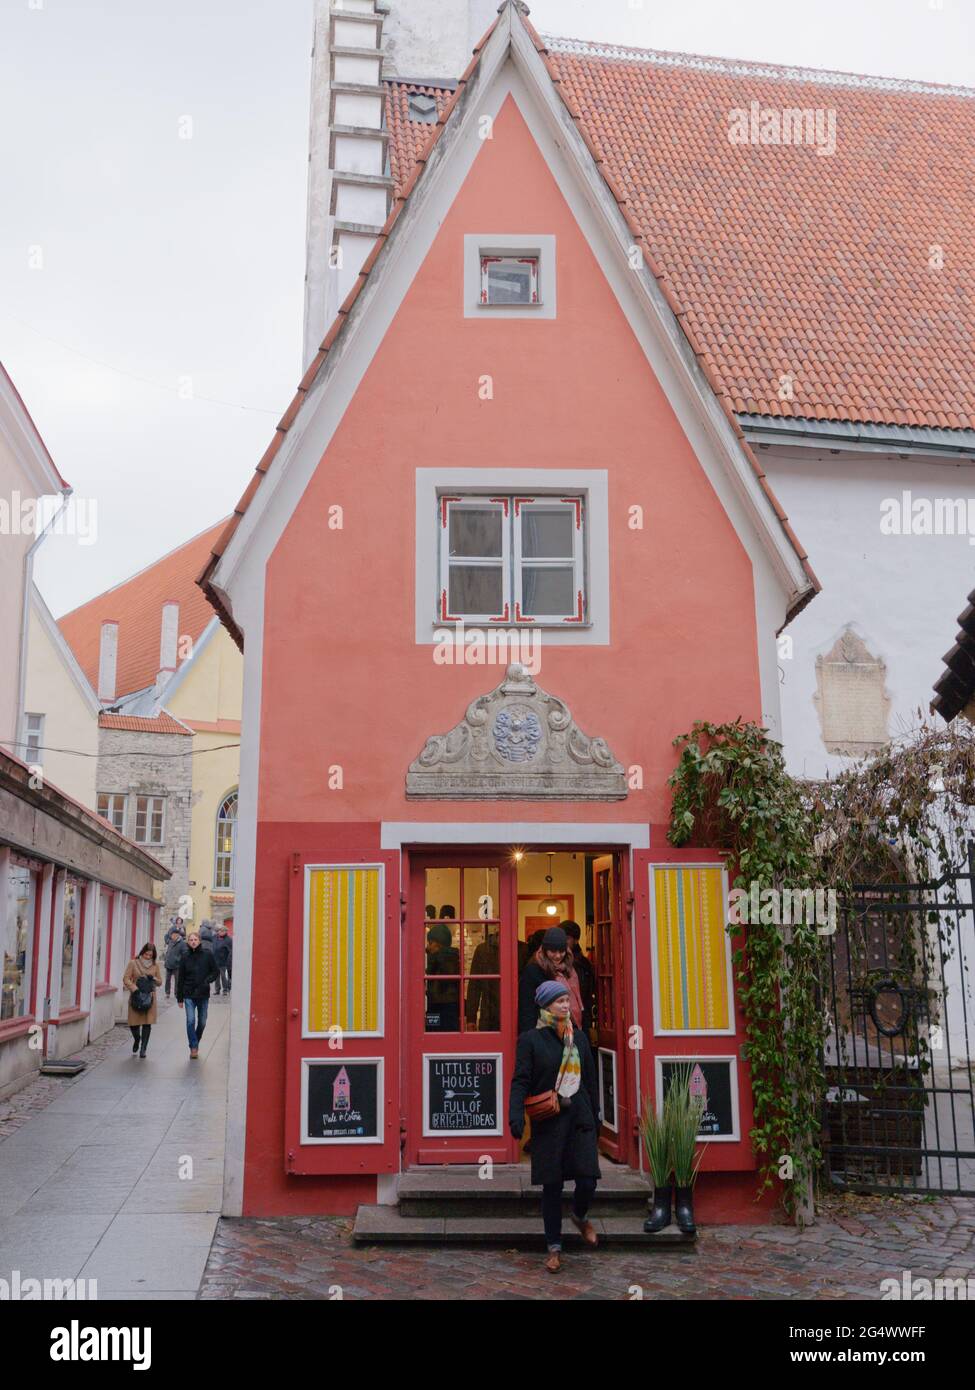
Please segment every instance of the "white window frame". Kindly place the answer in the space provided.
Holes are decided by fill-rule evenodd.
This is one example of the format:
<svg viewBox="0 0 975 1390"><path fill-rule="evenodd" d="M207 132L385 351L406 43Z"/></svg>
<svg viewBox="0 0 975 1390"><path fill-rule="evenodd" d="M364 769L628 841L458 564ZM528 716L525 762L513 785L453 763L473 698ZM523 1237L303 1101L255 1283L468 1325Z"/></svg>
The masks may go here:
<svg viewBox="0 0 975 1390"><path fill-rule="evenodd" d="M96 805L104 799L108 803L105 814L99 809L98 814L108 821L118 833L125 834L126 806L127 794L117 793L98 792ZM115 818L115 809L121 809L121 824L117 824Z"/></svg>
<svg viewBox="0 0 975 1390"><path fill-rule="evenodd" d="M516 307L536 307L540 304L539 285L539 274L540 256L534 253L504 252L481 250L481 283L480 302L482 307L495 308L502 302L507 307L512 307L509 301L490 300L490 266L504 261L516 261L530 266L529 283L529 299L525 301L518 301Z"/></svg>
<svg viewBox="0 0 975 1390"><path fill-rule="evenodd" d="M585 536L586 499L584 494L512 494L490 496L442 493L438 498L440 541L440 573L439 618L443 624L477 625L490 623L521 627L561 627L586 623L586 593ZM451 557L449 545L450 522L454 509L495 511L503 515L501 557ZM573 554L560 558L536 558L523 556L522 520L524 513L533 510L565 510L572 518ZM455 613L451 611L450 594L451 569L455 567L481 567L502 570L501 612L496 613ZM523 574L525 564L541 568L572 568L575 605L569 614L524 613Z"/></svg>
<svg viewBox="0 0 975 1390"><path fill-rule="evenodd" d="M24 717L24 761L33 766L39 766L43 765L45 714L27 712ZM32 721L36 722L36 727L32 728Z"/></svg>
<svg viewBox="0 0 975 1390"><path fill-rule="evenodd" d="M235 884L237 836L237 811L239 807L239 788L234 788L221 799L215 821L214 890L222 892L235 892ZM232 825L230 854L223 853L220 848L220 829L221 825ZM220 882L220 868L229 860L229 881L226 885ZM235 803L235 813L233 817L225 817L221 814L233 796Z"/></svg>
<svg viewBox="0 0 975 1390"><path fill-rule="evenodd" d="M139 795L135 796L133 827L133 841L138 844L158 847L165 845L166 821L166 797L159 795ZM152 814L152 803L159 803L160 808L160 834L158 839L151 838ZM138 831L139 813L139 801L145 801L147 805L146 814L146 837L140 839Z"/></svg>
<svg viewBox="0 0 975 1390"><path fill-rule="evenodd" d="M548 320L557 317L557 254L556 237L548 233L521 233L515 234L487 232L464 234L464 316L468 318L495 319L515 318ZM520 257L535 260L534 288L536 297L534 303L508 304L484 302L484 257Z"/></svg>
<svg viewBox="0 0 975 1390"><path fill-rule="evenodd" d="M490 620L502 615L489 615L482 620L446 621L441 617L445 579L442 545L445 537L441 511L442 499L528 497L541 501L579 497L583 499L582 558L585 622L565 622L562 616L549 625L541 621L515 624L512 595L510 617L503 627L544 632L544 645L572 646L577 645L609 646L610 638L609 529L608 471L604 469L509 469L417 468L415 507L415 640L418 645L442 644L445 632L478 627L498 629L503 623Z"/></svg>

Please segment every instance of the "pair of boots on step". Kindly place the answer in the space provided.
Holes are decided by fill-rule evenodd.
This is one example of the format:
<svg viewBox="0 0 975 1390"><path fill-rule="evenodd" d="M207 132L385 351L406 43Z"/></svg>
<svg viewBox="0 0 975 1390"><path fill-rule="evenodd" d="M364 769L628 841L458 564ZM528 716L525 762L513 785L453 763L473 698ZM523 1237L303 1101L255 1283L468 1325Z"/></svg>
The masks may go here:
<svg viewBox="0 0 975 1390"><path fill-rule="evenodd" d="M672 1205L677 1226L682 1233L690 1235L696 1233L693 1209L693 1187L675 1187L672 1183L655 1188L651 1213L644 1223L644 1232L650 1234L662 1231L672 1223Z"/></svg>

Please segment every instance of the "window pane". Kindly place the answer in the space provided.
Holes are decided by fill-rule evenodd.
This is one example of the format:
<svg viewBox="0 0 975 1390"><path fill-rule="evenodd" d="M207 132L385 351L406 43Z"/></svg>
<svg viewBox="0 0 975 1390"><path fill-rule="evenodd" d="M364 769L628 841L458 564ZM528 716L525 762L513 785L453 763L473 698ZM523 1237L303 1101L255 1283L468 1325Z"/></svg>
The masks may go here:
<svg viewBox="0 0 975 1390"><path fill-rule="evenodd" d="M500 1018L500 981L496 979L473 979L468 981L465 1005L465 1032L499 1032L501 1027Z"/></svg>
<svg viewBox="0 0 975 1390"><path fill-rule="evenodd" d="M521 510L522 542L522 553L527 558L552 558L571 559L573 555L573 535L575 524L575 509L542 510L532 507Z"/></svg>
<svg viewBox="0 0 975 1390"><path fill-rule="evenodd" d="M449 552L451 557L500 558L502 554L502 513L500 509L466 508L451 506L449 513Z"/></svg>
<svg viewBox="0 0 975 1390"><path fill-rule="evenodd" d="M79 912L80 908L80 892L76 884L66 881L64 892L64 911L60 994L60 1006L62 1011L75 1007L76 997L77 937L80 930Z"/></svg>
<svg viewBox="0 0 975 1390"><path fill-rule="evenodd" d="M573 616L576 611L576 598L573 569L568 567L539 567L524 565L522 572L522 609L525 614L560 615Z"/></svg>
<svg viewBox="0 0 975 1390"><path fill-rule="evenodd" d="M460 953L458 945L461 927L442 921L424 923L426 956L425 963L425 1032L456 1032L460 1030L460 981L457 977L460 973Z"/></svg>
<svg viewBox="0 0 975 1390"><path fill-rule="evenodd" d="M490 868L466 868L464 872L463 903L463 916L468 922L486 921L499 918L498 879L498 868Z"/></svg>
<svg viewBox="0 0 975 1390"><path fill-rule="evenodd" d="M0 984L0 1020L17 1018L26 1014L26 995L28 955L31 950L34 921L34 877L28 869L12 865L9 870L7 903L0 903L2 938L2 980Z"/></svg>
<svg viewBox="0 0 975 1390"><path fill-rule="evenodd" d="M488 296L488 302L498 304L527 304L532 302L532 277L533 262L511 258L491 258L486 264Z"/></svg>
<svg viewBox="0 0 975 1390"><path fill-rule="evenodd" d="M501 566L474 567L462 565L451 565L448 604L450 613L455 615L474 614L500 615L503 608L503 579Z"/></svg>

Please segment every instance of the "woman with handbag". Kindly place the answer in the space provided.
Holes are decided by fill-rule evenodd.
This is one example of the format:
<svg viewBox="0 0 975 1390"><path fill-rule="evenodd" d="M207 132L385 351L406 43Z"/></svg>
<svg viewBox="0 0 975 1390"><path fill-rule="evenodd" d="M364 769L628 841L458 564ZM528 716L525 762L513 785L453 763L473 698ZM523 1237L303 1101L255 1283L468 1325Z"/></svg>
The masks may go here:
<svg viewBox="0 0 975 1390"><path fill-rule="evenodd" d="M148 941L141 950L139 956L130 961L123 975L123 986L129 993L127 1021L133 1036L133 1054L138 1052L141 1059L145 1059L152 1024L157 1021L156 988L162 986L163 981L155 945Z"/></svg>
<svg viewBox="0 0 975 1390"><path fill-rule="evenodd" d="M597 1143L600 1121L595 1067L589 1043L583 1031L572 1024L570 988L562 978L541 982L534 995L539 1014L536 1027L519 1035L509 1101L509 1128L515 1139L523 1137L526 1113L532 1124L531 1183L542 1186L542 1212L548 1253L544 1267L553 1274L561 1268L562 1190L566 1179L575 1179L572 1220L587 1245L598 1245L598 1237L587 1215L600 1175Z"/></svg>

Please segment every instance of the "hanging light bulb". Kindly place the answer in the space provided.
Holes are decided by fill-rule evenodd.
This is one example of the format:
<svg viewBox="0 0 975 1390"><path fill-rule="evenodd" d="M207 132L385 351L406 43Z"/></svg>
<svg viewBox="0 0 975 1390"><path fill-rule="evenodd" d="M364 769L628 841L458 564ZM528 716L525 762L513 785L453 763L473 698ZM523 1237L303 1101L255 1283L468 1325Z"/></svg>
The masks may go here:
<svg viewBox="0 0 975 1390"><path fill-rule="evenodd" d="M561 902L552 895L553 880L552 867L553 854L549 852L549 872L544 878L550 894L539 901L539 909L548 916L553 917L559 916L561 911Z"/></svg>

